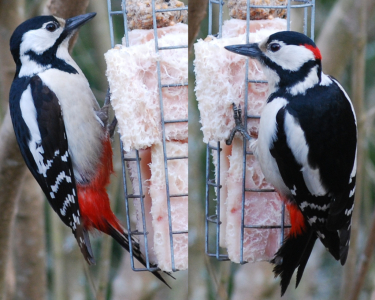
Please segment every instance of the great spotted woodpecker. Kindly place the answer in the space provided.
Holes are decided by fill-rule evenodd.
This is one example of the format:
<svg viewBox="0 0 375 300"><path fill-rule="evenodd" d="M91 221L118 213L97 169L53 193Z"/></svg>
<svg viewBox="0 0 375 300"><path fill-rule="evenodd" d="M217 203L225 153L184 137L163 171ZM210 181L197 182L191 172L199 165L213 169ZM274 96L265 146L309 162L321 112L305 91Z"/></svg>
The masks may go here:
<svg viewBox="0 0 375 300"><path fill-rule="evenodd" d="M321 63L321 53L312 40L301 33L287 31L273 34L260 43L226 46L227 50L253 58L260 62L268 80L270 94L261 115L258 139L253 143L254 151L266 178L284 198L290 213L292 227L289 234L271 261L274 265L275 276L281 276L281 295L285 293L295 269L298 268L296 283L297 288L317 237L321 241L335 259L345 264L349 250L351 223L354 204L355 184L356 179L357 129L355 113L351 102L346 92L336 79L323 73Z"/></svg>
<svg viewBox="0 0 375 300"><path fill-rule="evenodd" d="M97 13L90 13L65 20L52 16L39 16L26 21L17 27L10 40L10 49L16 64L16 72L10 93L10 112L18 144L26 164L42 189L51 206L65 224L71 228L84 257L89 264L95 264L88 231L96 229L110 235L124 248L129 251L129 242L127 233L111 210L108 196L105 188L108 184L113 171L112 156L108 118L109 96L101 109L95 98L83 73L68 52L68 44L71 37L80 26L94 17ZM133 254L142 264L146 264L137 241L132 240ZM153 274L166 284L166 282L156 270Z"/></svg>

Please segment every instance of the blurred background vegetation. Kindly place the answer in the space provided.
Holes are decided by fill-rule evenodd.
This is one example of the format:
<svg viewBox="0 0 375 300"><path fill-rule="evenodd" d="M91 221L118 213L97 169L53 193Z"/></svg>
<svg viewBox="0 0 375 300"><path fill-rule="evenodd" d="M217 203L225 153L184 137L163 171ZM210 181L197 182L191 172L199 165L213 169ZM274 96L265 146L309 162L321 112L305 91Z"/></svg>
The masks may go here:
<svg viewBox="0 0 375 300"><path fill-rule="evenodd" d="M51 210L34 180L25 168L14 140L14 134L7 115L9 88L14 75L14 64L9 52L9 38L16 26L26 19L52 10L58 1L64 4L57 13L70 13L63 10L73 3L75 15L93 11L99 14L81 29L72 55L87 77L94 93L99 101L103 101L107 87L105 72L106 67L103 55L110 47L107 7L105 0L56 1L50 0L0 0L0 121L1 125L0 133L0 258L0 299L122 299L279 299L279 281L273 278L271 265L266 262L242 265L217 261L204 255L205 144L203 143L194 91L193 50L189 57L189 153L189 271L175 273L176 280L170 281L172 291L155 280L149 272L132 272L130 266L129 255L110 239L102 236L93 238L94 251L98 262L97 266L88 268L83 260L72 235ZM375 100L375 0L316 0L316 40L324 59L324 71L339 79L352 98L356 108L360 132L361 152L356 204L356 236L352 240L349 261L343 269L317 242L298 290L290 286L283 299L349 299L363 262L373 259L373 253L366 257L364 251L372 231L374 205L375 159L375 136L374 132ZM109 191L117 216L125 223L119 146L115 144L115 168L117 175L113 177ZM372 262L356 299L375 299L375 267ZM205 0L189 0L189 12L205 10ZM115 22L116 42L118 43L123 32L121 20ZM200 27L198 38L206 38L208 25L205 18ZM291 19L298 21L298 14Z"/></svg>

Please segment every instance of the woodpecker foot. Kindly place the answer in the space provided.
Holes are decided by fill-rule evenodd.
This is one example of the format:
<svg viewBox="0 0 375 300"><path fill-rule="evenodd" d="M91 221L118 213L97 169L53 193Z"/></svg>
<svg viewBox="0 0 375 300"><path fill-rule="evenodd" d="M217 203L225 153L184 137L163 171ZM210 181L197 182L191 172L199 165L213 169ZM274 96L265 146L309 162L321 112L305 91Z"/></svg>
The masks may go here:
<svg viewBox="0 0 375 300"><path fill-rule="evenodd" d="M108 127L108 131L111 138L113 137L117 123L117 119L115 116L111 123Z"/></svg>
<svg viewBox="0 0 375 300"><path fill-rule="evenodd" d="M237 107L235 104L236 103L232 103L233 106L234 118L236 126L235 127L231 132L229 137L227 141L226 139L226 144L229 145L231 145L235 134L237 132L241 133L247 140L250 140L251 138L249 134L247 132L244 126L244 124L242 124L242 110L240 104L238 108Z"/></svg>

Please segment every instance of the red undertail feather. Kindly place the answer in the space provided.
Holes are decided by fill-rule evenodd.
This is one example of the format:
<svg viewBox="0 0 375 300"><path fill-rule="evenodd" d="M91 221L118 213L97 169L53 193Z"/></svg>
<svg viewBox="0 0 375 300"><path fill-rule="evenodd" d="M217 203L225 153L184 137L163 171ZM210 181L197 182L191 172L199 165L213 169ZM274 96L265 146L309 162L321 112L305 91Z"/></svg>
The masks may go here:
<svg viewBox="0 0 375 300"><path fill-rule="evenodd" d="M95 228L105 233L110 234L109 224L120 232L124 231L110 208L110 203L106 188L110 181L110 176L113 172L112 154L113 155L110 139L108 136L103 140L103 150L97 174L94 180L93 180L87 185L77 185L78 191L78 199L84 226L89 230Z"/></svg>
<svg viewBox="0 0 375 300"><path fill-rule="evenodd" d="M290 215L291 224L291 228L289 234L289 236L294 237L301 235L306 231L306 226L305 219L297 205L293 203L288 203L286 204Z"/></svg>

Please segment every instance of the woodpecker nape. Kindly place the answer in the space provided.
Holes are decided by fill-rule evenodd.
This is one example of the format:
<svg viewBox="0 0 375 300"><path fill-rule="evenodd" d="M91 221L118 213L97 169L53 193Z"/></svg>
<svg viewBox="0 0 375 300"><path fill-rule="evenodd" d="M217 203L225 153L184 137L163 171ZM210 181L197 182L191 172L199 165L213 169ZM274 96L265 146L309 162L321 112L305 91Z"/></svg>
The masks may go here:
<svg viewBox="0 0 375 300"><path fill-rule="evenodd" d="M355 113L351 102L346 92L336 79L322 72L321 53L312 40L301 33L286 31L273 34L260 43L226 46L227 50L258 60L261 64L269 84L269 96L261 114L258 139L251 144L267 181L272 184L284 200L290 213L291 221L291 230L272 260L274 274L281 277L281 296L285 293L295 269L297 269L296 287L298 286L316 240L320 240L333 257L344 265L347 258L350 240L351 220L354 204L356 174L357 128Z"/></svg>
<svg viewBox="0 0 375 300"><path fill-rule="evenodd" d="M79 27L94 17L97 13L89 13L65 20L54 16L40 16L27 20L16 28L10 40L10 49L16 64L16 71L10 92L10 112L18 145L27 166L39 184L53 209L64 223L71 228L84 257L89 264L95 263L88 232L95 229L110 235L124 248L129 251L128 234L111 210L108 196L105 187L109 184L110 176L113 172L111 143L110 138L114 123L108 124L109 93L106 99L105 105L101 108L95 98L83 73L68 52L69 40ZM144 265L147 265L136 240L132 240L133 255ZM156 270L153 274L164 283L168 285Z"/></svg>

